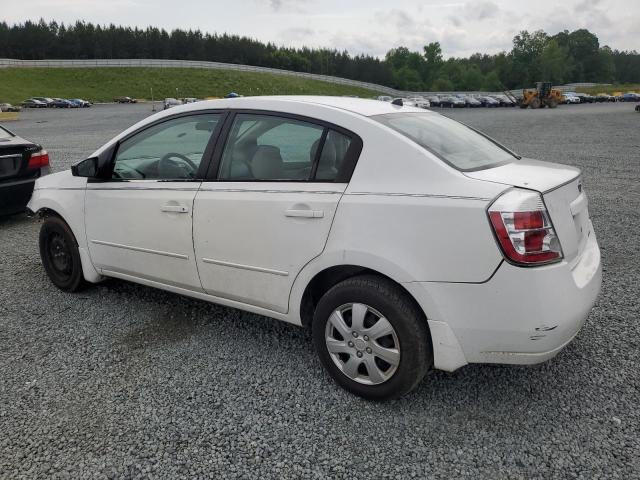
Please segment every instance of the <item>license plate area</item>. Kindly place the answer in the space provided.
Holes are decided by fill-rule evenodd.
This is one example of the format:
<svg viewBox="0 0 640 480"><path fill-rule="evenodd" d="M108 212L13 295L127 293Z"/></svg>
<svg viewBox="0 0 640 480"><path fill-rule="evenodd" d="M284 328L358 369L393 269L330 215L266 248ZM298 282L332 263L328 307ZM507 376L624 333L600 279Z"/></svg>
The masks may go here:
<svg viewBox="0 0 640 480"><path fill-rule="evenodd" d="M20 154L12 154L8 155L0 155L0 178L6 178L10 177L15 176L19 173L22 163L23 156Z"/></svg>

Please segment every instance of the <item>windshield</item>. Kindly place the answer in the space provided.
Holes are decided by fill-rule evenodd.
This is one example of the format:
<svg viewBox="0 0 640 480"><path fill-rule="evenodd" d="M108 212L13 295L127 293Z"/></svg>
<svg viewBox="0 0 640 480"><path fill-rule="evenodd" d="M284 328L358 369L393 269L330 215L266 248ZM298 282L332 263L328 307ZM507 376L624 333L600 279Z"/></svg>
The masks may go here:
<svg viewBox="0 0 640 480"><path fill-rule="evenodd" d="M464 171L484 169L512 161L518 158L505 148L476 132L467 126L443 116L430 113L395 113L373 116L372 118L400 133L437 156L458 170Z"/></svg>

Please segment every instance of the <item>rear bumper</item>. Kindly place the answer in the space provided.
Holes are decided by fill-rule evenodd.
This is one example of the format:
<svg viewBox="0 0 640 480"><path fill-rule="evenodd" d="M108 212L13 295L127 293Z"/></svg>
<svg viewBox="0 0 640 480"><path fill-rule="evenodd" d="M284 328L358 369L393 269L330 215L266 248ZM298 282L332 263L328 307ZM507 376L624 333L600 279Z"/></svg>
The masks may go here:
<svg viewBox="0 0 640 480"><path fill-rule="evenodd" d="M436 330L445 332L440 339L432 334L436 367L451 371L467 363L536 364L552 358L574 338L583 325L599 294L602 276L600 251L591 225L590 234L580 258L571 264L565 262L537 268L520 268L504 262L489 281L480 284L458 283L418 283L405 284L423 307L430 322L437 326ZM443 357L438 361L438 351L443 352Z"/></svg>
<svg viewBox="0 0 640 480"><path fill-rule="evenodd" d="M36 178L31 178L27 179L22 179L3 182L0 182L0 215L7 215L17 213L24 211L33 191Z"/></svg>

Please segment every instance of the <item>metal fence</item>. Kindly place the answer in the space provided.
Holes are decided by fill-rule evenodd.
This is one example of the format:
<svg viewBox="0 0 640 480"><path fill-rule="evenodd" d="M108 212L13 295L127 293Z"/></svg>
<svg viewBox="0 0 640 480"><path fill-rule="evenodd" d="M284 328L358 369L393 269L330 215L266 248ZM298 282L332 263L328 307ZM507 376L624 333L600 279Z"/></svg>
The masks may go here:
<svg viewBox="0 0 640 480"><path fill-rule="evenodd" d="M366 89L393 97L405 97L454 94L463 94L472 96L504 93L483 91L465 92L413 92L398 90L382 85L326 75L315 74L264 67L216 62L177 60L149 59L104 59L82 60L23 60L0 58L0 68L96 68L139 67L170 68L187 68L225 70L266 73L291 76ZM575 83L556 87L564 91L569 91L579 87L591 87L599 85L594 83ZM509 91L513 95L522 95L522 89Z"/></svg>

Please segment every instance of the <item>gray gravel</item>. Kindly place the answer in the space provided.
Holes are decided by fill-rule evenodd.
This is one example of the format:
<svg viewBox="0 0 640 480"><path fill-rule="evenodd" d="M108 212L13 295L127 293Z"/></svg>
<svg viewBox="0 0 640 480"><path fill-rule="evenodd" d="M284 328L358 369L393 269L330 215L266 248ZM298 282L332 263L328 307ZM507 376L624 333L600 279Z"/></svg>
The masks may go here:
<svg viewBox="0 0 640 480"><path fill-rule="evenodd" d="M399 401L381 404L366 402L339 389L321 369L306 331L280 322L114 279L73 296L57 291L46 278L37 253L38 222L19 215L0 220L0 470L0 478L413 478L638 478L640 470L640 398L638 305L640 216L639 116L629 104L565 106L553 111L521 111L517 109L446 111L448 115L476 126L524 155L581 166L604 259L605 279L602 294L587 323L574 342L550 362L534 367L468 365L453 374L432 371L417 390ZM19 134L44 144L51 152L55 170L65 168L150 111L149 105L96 107L81 111L30 111L9 126Z"/></svg>

